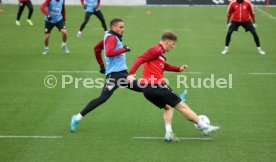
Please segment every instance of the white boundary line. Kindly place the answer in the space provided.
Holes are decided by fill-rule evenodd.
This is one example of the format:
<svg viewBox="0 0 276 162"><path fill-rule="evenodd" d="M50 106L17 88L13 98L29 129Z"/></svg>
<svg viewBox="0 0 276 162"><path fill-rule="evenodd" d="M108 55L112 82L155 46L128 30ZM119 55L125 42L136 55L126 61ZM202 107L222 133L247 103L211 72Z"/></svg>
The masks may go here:
<svg viewBox="0 0 276 162"><path fill-rule="evenodd" d="M92 71L47 71L47 73L101 73L98 71L90 70Z"/></svg>
<svg viewBox="0 0 276 162"><path fill-rule="evenodd" d="M64 137L62 136L25 136L11 135L0 135L0 139L3 138L11 138L18 139L22 138L27 139L59 139Z"/></svg>
<svg viewBox="0 0 276 162"><path fill-rule="evenodd" d="M257 7L256 9L260 12L264 14L268 17L274 20L275 21L276 21L276 17L275 17L268 13L264 11Z"/></svg>
<svg viewBox="0 0 276 162"><path fill-rule="evenodd" d="M47 73L99 73L99 71L95 71L91 70L92 71L47 71ZM203 72L181 72L183 73L196 74L200 74ZM164 73L174 73L176 72L171 72L167 71Z"/></svg>
<svg viewBox="0 0 276 162"><path fill-rule="evenodd" d="M204 137L206 138L201 137L203 138L197 137L177 137L178 139L185 140L204 140L202 141L207 140L211 140L214 138L208 138ZM140 139L144 140L142 139L149 140L157 140L162 139L163 141L164 137L131 137L134 139Z"/></svg>
<svg viewBox="0 0 276 162"><path fill-rule="evenodd" d="M250 75L276 75L276 73L247 73Z"/></svg>

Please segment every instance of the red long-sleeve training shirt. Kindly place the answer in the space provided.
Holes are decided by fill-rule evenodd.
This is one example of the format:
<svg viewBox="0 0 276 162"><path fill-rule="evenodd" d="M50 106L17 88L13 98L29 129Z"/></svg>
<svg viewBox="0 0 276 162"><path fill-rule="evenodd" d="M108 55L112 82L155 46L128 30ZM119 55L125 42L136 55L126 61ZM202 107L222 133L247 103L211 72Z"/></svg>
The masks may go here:
<svg viewBox="0 0 276 162"><path fill-rule="evenodd" d="M149 49L144 53L136 59L129 73L129 75L135 74L135 73L141 64L144 64L143 69L142 80L141 78L140 84L144 85L145 84L161 84L165 83L164 76L163 77L164 70L169 71L180 72L180 67L174 66L167 63L166 64L166 59L164 55L165 51L162 45L161 44L157 44Z"/></svg>
<svg viewBox="0 0 276 162"><path fill-rule="evenodd" d="M50 15L49 14L46 8L47 8L48 4L52 1L50 0L46 0L41 4L40 8L41 12L46 16ZM65 0L64 1L62 8L62 18L65 23L66 19L65 14L66 16L65 11ZM60 0L56 0L57 2Z"/></svg>
<svg viewBox="0 0 276 162"><path fill-rule="evenodd" d="M102 40L98 42L94 47L94 53L97 61L99 65L105 64L104 63L102 57L101 52L104 48L104 40Z"/></svg>
<svg viewBox="0 0 276 162"><path fill-rule="evenodd" d="M120 48L116 50L115 49L115 48L117 44L117 40L115 36L108 36L106 39L105 45L106 49L106 53L105 51L107 57L113 57L117 55L119 55L127 51L126 50L125 48ZM101 52L104 48L104 40L99 41L96 45L95 44L94 51L98 64L100 65L104 64L103 61L102 57Z"/></svg>
<svg viewBox="0 0 276 162"><path fill-rule="evenodd" d="M29 1L30 0L19 0L19 3L21 3Z"/></svg>
<svg viewBox="0 0 276 162"><path fill-rule="evenodd" d="M247 0L243 0L245 1L241 3L239 3L236 1L234 1L230 2L228 9L227 16L227 22L228 24L231 18L232 17L232 21L237 22L247 22L253 20L251 21L255 22L255 15L251 2ZM232 16L233 15L233 18Z"/></svg>

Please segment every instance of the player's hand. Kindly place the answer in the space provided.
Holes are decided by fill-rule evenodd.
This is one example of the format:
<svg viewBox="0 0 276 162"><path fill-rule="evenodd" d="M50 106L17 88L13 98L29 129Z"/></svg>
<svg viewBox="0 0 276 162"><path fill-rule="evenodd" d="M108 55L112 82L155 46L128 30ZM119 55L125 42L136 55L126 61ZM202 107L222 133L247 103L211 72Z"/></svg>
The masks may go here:
<svg viewBox="0 0 276 162"><path fill-rule="evenodd" d="M181 66L180 67L180 71L184 71L183 70L188 68L188 65L186 64Z"/></svg>
<svg viewBox="0 0 276 162"><path fill-rule="evenodd" d="M130 52L131 50L128 46L124 45L123 47L126 51L124 52Z"/></svg>
<svg viewBox="0 0 276 162"><path fill-rule="evenodd" d="M106 69L105 68L104 64L103 64L101 65L100 66L100 73L105 74Z"/></svg>
<svg viewBox="0 0 276 162"><path fill-rule="evenodd" d="M131 83L135 80L135 74L131 75L128 75L127 78L128 82Z"/></svg>
<svg viewBox="0 0 276 162"><path fill-rule="evenodd" d="M51 15L48 15L47 17L48 21L51 21L52 19Z"/></svg>
<svg viewBox="0 0 276 162"><path fill-rule="evenodd" d="M99 11L99 8L97 8L96 7L95 12Z"/></svg>
<svg viewBox="0 0 276 162"><path fill-rule="evenodd" d="M257 24L253 23L253 27L256 28L257 28Z"/></svg>
<svg viewBox="0 0 276 162"><path fill-rule="evenodd" d="M228 23L227 26L228 29L231 25L231 23Z"/></svg>

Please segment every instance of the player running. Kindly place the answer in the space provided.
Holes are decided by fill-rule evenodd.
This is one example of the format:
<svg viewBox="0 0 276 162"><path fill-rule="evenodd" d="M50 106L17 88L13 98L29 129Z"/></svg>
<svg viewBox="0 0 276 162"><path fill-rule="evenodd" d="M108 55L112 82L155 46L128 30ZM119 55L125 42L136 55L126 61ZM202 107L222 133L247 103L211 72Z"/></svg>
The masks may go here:
<svg viewBox="0 0 276 162"><path fill-rule="evenodd" d="M79 122L86 114L95 109L109 99L115 90L119 87L125 87L131 90L137 91L138 92L142 92L142 88L138 85L137 80L130 84L127 80L127 76L128 74L127 70L125 52L129 52L130 48L126 46L123 46L122 39L123 34L124 30L124 25L123 20L119 19L113 19L110 24L111 30L105 34L104 40L99 41L94 48L95 55L98 63L100 66L100 72L106 74L106 82L99 97L91 101L81 112L76 115L72 116L70 128L71 132L76 132L77 127ZM105 69L101 53L102 49L104 51L107 69ZM173 112L165 111L163 116L171 116ZM186 97L186 91L184 91L182 95L184 101Z"/></svg>
<svg viewBox="0 0 276 162"><path fill-rule="evenodd" d="M164 108L164 110L169 112L166 114L171 114L171 115L164 116L166 127L165 141L178 141L174 134L171 128L172 113L174 107L187 119L192 122L199 125L199 127L203 128L202 131L205 136L212 132L216 131L220 129L218 126L214 126L208 125L199 119L197 114L191 110L189 106L182 101L181 99L166 83L163 76L164 70L169 71L180 72L189 67L187 65L183 65L179 67L171 65L166 62L166 58L164 54L174 48L177 41L177 36L170 31L165 31L162 35L160 43L152 47L136 59L128 75L127 79L131 82L135 81L135 73L140 66L144 63L142 77L142 80L138 83L142 85L146 88L143 88L143 93L146 99L153 103L155 105L160 108Z"/></svg>
<svg viewBox="0 0 276 162"><path fill-rule="evenodd" d="M66 21L65 14L65 0L45 0L40 7L41 12L45 15L45 30L44 43L45 45L44 50L42 54L45 55L47 55L49 51L48 44L49 46L49 41L51 30L54 28L52 27L57 27L61 33L62 35L62 42L63 40L61 47L64 51L66 54L70 53L69 49L68 49L66 44L67 38L67 30L65 26L65 19Z"/></svg>
<svg viewBox="0 0 276 162"><path fill-rule="evenodd" d="M31 0L19 0L19 9L17 14L16 25L18 26L22 25L20 23L20 18L24 10L25 6L27 6L29 10L28 16L26 22L27 20L27 23L31 26L33 26L34 25L32 21L31 20L32 15L33 13L33 9L34 11L33 6Z"/></svg>
<svg viewBox="0 0 276 162"><path fill-rule="evenodd" d="M82 32L88 22L90 18L93 14L101 21L102 26L105 32L106 30L107 32L107 28L104 17L100 9L100 0L81 0L81 3L85 11L85 18L82 24L81 25L79 30L77 34L77 37L80 38L82 34Z"/></svg>
<svg viewBox="0 0 276 162"><path fill-rule="evenodd" d="M239 26L241 26L245 29L246 33L248 30L253 36L255 43L257 47L257 50L259 54L263 55L267 54L262 49L260 45L259 37L258 36L255 29L256 28L255 19L255 15L251 2L248 0L235 0L231 2L230 3L228 9L227 17L228 31L227 33L225 47L221 54L227 54L229 50L229 46L231 38L231 36L234 31L238 31ZM230 21L231 18L231 23Z"/></svg>
<svg viewBox="0 0 276 162"><path fill-rule="evenodd" d="M126 52L130 52L130 47L123 45L122 39L125 28L123 20L116 18L111 20L110 24L111 30L105 33L104 40L97 43L99 52L104 48L104 54L107 67L106 70L102 68L103 72L105 71L106 77L106 81L101 93L99 97L93 100L78 114L73 116L71 120L71 126L70 128L71 132L75 132L77 128L79 122L86 114L95 109L102 104L108 100L112 95L115 90L120 87L124 87L141 93L142 89L138 86L137 82L132 83L134 84L129 84L126 78L128 74L127 70L126 59ZM102 64L103 66L103 61Z"/></svg>

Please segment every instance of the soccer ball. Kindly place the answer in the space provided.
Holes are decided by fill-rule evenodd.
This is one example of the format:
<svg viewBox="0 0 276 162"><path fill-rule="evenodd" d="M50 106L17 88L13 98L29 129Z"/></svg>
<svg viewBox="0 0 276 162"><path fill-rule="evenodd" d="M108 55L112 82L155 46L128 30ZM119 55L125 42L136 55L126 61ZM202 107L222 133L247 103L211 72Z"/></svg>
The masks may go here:
<svg viewBox="0 0 276 162"><path fill-rule="evenodd" d="M208 117L205 115L200 115L198 116L200 121L202 121L208 125L210 125L210 121ZM194 123L195 128L199 130L200 130L204 129L199 126L200 125L195 124Z"/></svg>

